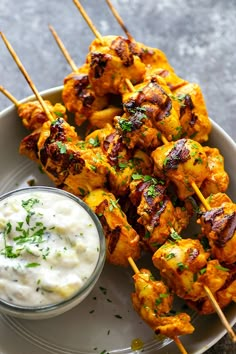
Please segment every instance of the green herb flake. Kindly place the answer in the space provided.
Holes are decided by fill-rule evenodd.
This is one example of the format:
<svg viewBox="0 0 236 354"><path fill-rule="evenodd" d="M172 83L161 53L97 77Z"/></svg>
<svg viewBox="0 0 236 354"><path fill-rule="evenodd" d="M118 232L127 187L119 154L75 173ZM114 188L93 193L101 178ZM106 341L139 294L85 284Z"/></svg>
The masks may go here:
<svg viewBox="0 0 236 354"><path fill-rule="evenodd" d="M188 269L188 266L186 265L182 262L178 262L177 265L177 266L180 271L185 271L183 270Z"/></svg>
<svg viewBox="0 0 236 354"><path fill-rule="evenodd" d="M143 175L142 175L138 173L134 173L133 175L132 173L132 178L133 180L137 180L142 179Z"/></svg>
<svg viewBox="0 0 236 354"><path fill-rule="evenodd" d="M202 276L205 272L206 274L206 268L202 268L199 272Z"/></svg>
<svg viewBox="0 0 236 354"><path fill-rule="evenodd" d="M99 147L100 146L100 142L98 138L98 136L94 137L96 138L90 138L88 141L89 143L95 147Z"/></svg>
<svg viewBox="0 0 236 354"><path fill-rule="evenodd" d="M61 142L62 141L57 141L56 143L59 149L61 154L65 154L67 150L67 149L66 145Z"/></svg>
<svg viewBox="0 0 236 354"><path fill-rule="evenodd" d="M176 257L175 253L170 253L166 255L165 256L166 260L169 260L175 257Z"/></svg>
<svg viewBox="0 0 236 354"><path fill-rule="evenodd" d="M122 130L122 131L127 132L131 132L132 130L132 122L129 121L125 119L121 118L118 122L120 127Z"/></svg>
<svg viewBox="0 0 236 354"><path fill-rule="evenodd" d="M25 265L25 267L30 268L36 267L40 266L40 263L32 262L33 263L29 263Z"/></svg>
<svg viewBox="0 0 236 354"><path fill-rule="evenodd" d="M215 265L215 268L222 271L228 272L229 270L229 269L220 265Z"/></svg>
<svg viewBox="0 0 236 354"><path fill-rule="evenodd" d="M174 241L178 241L182 240L182 237L174 230L172 230L170 236Z"/></svg>
<svg viewBox="0 0 236 354"><path fill-rule="evenodd" d="M58 117L63 118L63 116L64 116L62 112L56 111L54 111L54 114Z"/></svg>

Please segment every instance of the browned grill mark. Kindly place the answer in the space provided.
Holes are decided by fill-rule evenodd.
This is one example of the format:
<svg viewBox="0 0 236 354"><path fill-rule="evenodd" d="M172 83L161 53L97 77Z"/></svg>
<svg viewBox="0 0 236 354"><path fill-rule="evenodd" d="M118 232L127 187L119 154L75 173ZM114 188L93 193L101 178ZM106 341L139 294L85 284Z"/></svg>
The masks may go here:
<svg viewBox="0 0 236 354"><path fill-rule="evenodd" d="M190 152L186 146L184 145L188 142L187 141L186 139L181 139L177 141L174 146L169 153L166 158L166 159L164 167L164 171L166 172L169 170L174 170L178 168L179 163L181 163L185 162L190 159Z"/></svg>
<svg viewBox="0 0 236 354"><path fill-rule="evenodd" d="M98 216L102 225L103 230L105 235L105 237L107 240L107 249L111 255L114 251L116 247L120 237L121 231L121 227L117 226L113 229L111 229L104 215L103 214L105 210L106 209L107 209L109 204L107 200L105 199L96 207L95 212Z"/></svg>
<svg viewBox="0 0 236 354"><path fill-rule="evenodd" d="M112 43L111 45L111 49L115 50L115 51L117 55L121 60L123 65L127 67L131 66L134 62L133 54L130 48L130 41L127 39L121 37L117 37Z"/></svg>
<svg viewBox="0 0 236 354"><path fill-rule="evenodd" d="M228 241L233 237L236 229L236 213L234 212L230 214L223 215L225 209L221 208L216 208L218 209L213 209L204 213L203 218L205 223L210 223L212 231L216 232L217 238L214 242L217 247L222 248L223 248Z"/></svg>
<svg viewBox="0 0 236 354"><path fill-rule="evenodd" d="M92 52L91 55L91 60L90 67L94 69L94 78L97 79L101 78L104 72L107 65L107 62L112 59L112 56L108 54L107 54Z"/></svg>

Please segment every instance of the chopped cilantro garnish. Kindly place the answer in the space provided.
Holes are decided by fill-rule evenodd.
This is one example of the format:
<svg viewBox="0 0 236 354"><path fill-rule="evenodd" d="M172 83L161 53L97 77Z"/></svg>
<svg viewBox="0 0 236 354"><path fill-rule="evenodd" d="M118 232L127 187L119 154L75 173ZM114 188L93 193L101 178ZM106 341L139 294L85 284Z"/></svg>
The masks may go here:
<svg viewBox="0 0 236 354"><path fill-rule="evenodd" d="M65 154L67 150L67 149L66 145L61 142L62 141L57 141L56 143L59 149L61 154Z"/></svg>
<svg viewBox="0 0 236 354"><path fill-rule="evenodd" d="M24 267L31 268L35 267L40 266L40 263L33 262L31 263L26 264L26 266Z"/></svg>

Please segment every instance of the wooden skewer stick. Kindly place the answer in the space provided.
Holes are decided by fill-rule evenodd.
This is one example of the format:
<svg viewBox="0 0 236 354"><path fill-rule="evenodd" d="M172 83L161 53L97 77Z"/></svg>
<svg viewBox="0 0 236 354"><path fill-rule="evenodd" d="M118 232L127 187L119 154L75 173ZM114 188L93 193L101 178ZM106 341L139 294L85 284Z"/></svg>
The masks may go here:
<svg viewBox="0 0 236 354"><path fill-rule="evenodd" d="M176 336L175 335L172 339L174 340L181 353L182 354L188 354L179 338ZM128 257L128 261L135 274L141 273L140 272L137 266L132 257Z"/></svg>
<svg viewBox="0 0 236 354"><path fill-rule="evenodd" d="M222 310L218 304L210 289L205 285L204 288L205 292L207 293L208 297L212 304L220 319L223 325L226 329L233 342L236 343L236 335L228 322Z"/></svg>
<svg viewBox="0 0 236 354"><path fill-rule="evenodd" d="M83 7L78 0L73 0L73 1L76 6L87 23L94 34L96 38L98 38L101 43L103 43L103 39L101 35L97 30L93 23L86 12Z"/></svg>
<svg viewBox="0 0 236 354"><path fill-rule="evenodd" d="M133 37L132 36L128 30L119 14L112 4L110 0L106 0L106 1L112 12L117 21L123 30L126 34L128 38L130 41L134 41Z"/></svg>
<svg viewBox="0 0 236 354"><path fill-rule="evenodd" d="M50 121L54 121L54 118L48 108L31 79L29 75L18 57L13 48L5 36L1 31L0 34L7 48L12 56L18 67L24 76L26 80L30 86L36 97L40 103L47 116Z"/></svg>
<svg viewBox="0 0 236 354"><path fill-rule="evenodd" d="M57 44L65 58L70 66L75 73L78 69L75 63L67 50L64 45L62 41L55 30L50 24L49 27L49 28Z"/></svg>
<svg viewBox="0 0 236 354"><path fill-rule="evenodd" d="M7 90L2 86L0 86L0 92L2 92L17 108L20 104L14 96Z"/></svg>

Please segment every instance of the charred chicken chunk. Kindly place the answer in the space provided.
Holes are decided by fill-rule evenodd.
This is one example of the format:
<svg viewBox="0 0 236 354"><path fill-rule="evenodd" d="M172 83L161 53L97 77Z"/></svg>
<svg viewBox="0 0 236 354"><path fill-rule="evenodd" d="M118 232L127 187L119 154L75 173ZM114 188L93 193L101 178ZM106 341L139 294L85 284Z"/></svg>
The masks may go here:
<svg viewBox="0 0 236 354"><path fill-rule="evenodd" d="M161 137L160 139L161 133L155 128L150 120L143 120L144 117L143 112L138 119L137 115L131 116L125 113L122 117L119 116L115 117L116 127L120 133L122 137L124 142L129 149L133 149L138 147L146 151L152 150L156 148L162 144Z"/></svg>
<svg viewBox="0 0 236 354"><path fill-rule="evenodd" d="M154 330L156 334L161 334L172 338L179 335L188 334L192 333L194 329L190 322L190 316L185 313L181 313L174 316L170 315L173 300L173 296L165 284L161 281L154 280L154 279L150 271L146 269L141 269L140 272L133 276L135 287L135 292L132 293L131 297L134 308L144 321Z"/></svg>
<svg viewBox="0 0 236 354"><path fill-rule="evenodd" d="M208 136L211 131L211 124L210 120L208 116L207 110L204 99L201 89L199 85L195 83L188 83L172 91L175 99L180 101L180 108L179 112L180 122L183 129L183 133L189 138L191 138L201 143L208 141Z"/></svg>
<svg viewBox="0 0 236 354"><path fill-rule="evenodd" d="M206 296L203 285L200 281L196 281L199 272L207 266L207 261L209 256L209 252L205 252L199 240L189 239L183 239L174 233L172 235L175 241L175 242L167 240L155 253L152 258L154 264L160 271L162 277L168 286L180 297L184 299L190 299L194 301Z"/></svg>
<svg viewBox="0 0 236 354"><path fill-rule="evenodd" d="M154 48L146 46L142 43L133 41L131 44L132 52L139 57L140 57L141 61L146 65L144 66L151 68L152 70L158 68L162 68L167 70L171 72L174 72L174 70L168 61L168 60L164 52L157 48Z"/></svg>
<svg viewBox="0 0 236 354"><path fill-rule="evenodd" d="M173 228L179 232L188 225L189 218L188 214L178 209L178 215L166 191L166 187L165 183L149 176L139 177L141 176L133 175L134 180L130 185L131 192L130 195L130 199L137 208L137 213L139 217L136 221L145 227L145 234L142 238L142 241L147 248L153 252L165 242L169 236L172 228ZM180 224L178 219L182 219Z"/></svg>
<svg viewBox="0 0 236 354"><path fill-rule="evenodd" d="M205 234L209 241L211 248L212 255L220 261L226 264L232 264L236 262L236 205L226 196L225 198L223 193L217 193L216 195L212 195L206 199L211 207L211 210L202 212L201 216L198 220L201 226L203 234Z"/></svg>
<svg viewBox="0 0 236 354"><path fill-rule="evenodd" d="M94 151L91 149L87 149L84 146L84 142L79 140L74 128L60 118L53 123L47 122L43 124L38 142L39 159L43 170L58 187L65 189L78 196L82 196L93 189L104 186L107 180L107 176L109 169L105 157L103 157L102 152Z"/></svg>
<svg viewBox="0 0 236 354"><path fill-rule="evenodd" d="M182 128L175 108L176 102L172 101L170 97L171 92L161 77L154 76L150 81L146 81L135 86L135 91L123 95L123 106L132 130L139 128L144 124L148 125L147 120L151 122L151 126L157 129L169 140L176 140L180 135Z"/></svg>
<svg viewBox="0 0 236 354"><path fill-rule="evenodd" d="M38 142L40 135L41 128L37 128L39 129L36 129L30 134L25 137L24 137L20 143L19 149L19 153L38 163L40 163L38 155Z"/></svg>
<svg viewBox="0 0 236 354"><path fill-rule="evenodd" d="M102 225L106 240L106 247L107 245L106 253L108 262L117 265L124 266L128 266L128 257L132 257L136 261L140 256L139 236L128 222L126 216L121 209L118 201L113 194L103 189L97 189L90 192L84 199L85 203L96 213Z"/></svg>
<svg viewBox="0 0 236 354"><path fill-rule="evenodd" d="M207 176L209 171L208 166L207 157L202 146L196 141L189 139L181 139L176 142L170 142L154 150L151 155L154 161L154 174L159 178L164 179L166 178L173 182L177 188L177 194L179 199L183 200L195 193L191 186L194 181L199 188Z"/></svg>
<svg viewBox="0 0 236 354"><path fill-rule="evenodd" d="M73 72L67 76L64 80L64 85L62 93L62 98L65 105L69 112L75 113L75 123L79 126L86 120L94 113L104 109L104 108L108 106L108 96L102 96L98 97L95 93L89 81L88 72L88 65L86 64L79 68L77 72Z"/></svg>
<svg viewBox="0 0 236 354"><path fill-rule="evenodd" d="M227 173L224 169L224 157L222 156L217 148L211 148L207 146L203 148L206 154L208 162L209 172L206 178L203 182L201 186L201 191L205 198L211 195L211 194L215 194L220 192L224 192L227 190L229 183L229 177Z"/></svg>
<svg viewBox="0 0 236 354"><path fill-rule="evenodd" d="M133 54L130 41L120 36L107 36L103 38L102 44L99 39L95 39L91 44L89 50L90 50L86 60L89 66L89 80L97 95L102 96L108 93L121 94L127 91L127 86L124 80L129 79L134 84L141 82L145 72L145 65L136 54Z"/></svg>
<svg viewBox="0 0 236 354"><path fill-rule="evenodd" d="M18 110L18 114L22 121L22 122L26 129L33 131L37 129L40 129L44 122L48 121L48 118L41 105L38 101L32 101L24 103L23 103L19 105ZM62 104L58 103L57 102L54 106L51 102L47 100L45 101L44 101L48 109L52 115L55 119L61 117L66 120L67 120L66 109Z"/></svg>
<svg viewBox="0 0 236 354"><path fill-rule="evenodd" d="M220 264L218 260L212 260L208 262L208 263L206 268L201 271L202 273L199 278L202 283L210 288L212 293L218 304L222 309L226 306L232 301L236 301L236 288L235 271L231 275L230 269L224 267ZM210 300L207 296L204 298L202 298L196 301L187 300L187 304L201 314L205 315L210 314L215 312L215 309Z"/></svg>
<svg viewBox="0 0 236 354"><path fill-rule="evenodd" d="M152 76L158 76L162 77L165 81L166 84L169 88L171 92L178 88L183 86L188 83L187 81L181 78L173 71L165 69L161 67L157 68L149 67L146 72L145 79L150 80ZM178 101L181 101L179 97Z"/></svg>

